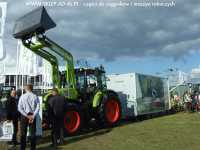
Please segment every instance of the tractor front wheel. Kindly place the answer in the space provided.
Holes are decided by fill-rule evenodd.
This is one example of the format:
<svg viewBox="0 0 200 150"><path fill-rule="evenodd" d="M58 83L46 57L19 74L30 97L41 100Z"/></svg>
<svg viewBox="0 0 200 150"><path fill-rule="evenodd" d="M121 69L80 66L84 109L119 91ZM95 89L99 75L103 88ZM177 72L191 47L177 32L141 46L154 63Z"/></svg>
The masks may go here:
<svg viewBox="0 0 200 150"><path fill-rule="evenodd" d="M79 108L79 107L74 104L75 105L68 106L65 113L64 118L64 128L65 134L69 135L73 135L79 132L81 128L82 122L81 112Z"/></svg>

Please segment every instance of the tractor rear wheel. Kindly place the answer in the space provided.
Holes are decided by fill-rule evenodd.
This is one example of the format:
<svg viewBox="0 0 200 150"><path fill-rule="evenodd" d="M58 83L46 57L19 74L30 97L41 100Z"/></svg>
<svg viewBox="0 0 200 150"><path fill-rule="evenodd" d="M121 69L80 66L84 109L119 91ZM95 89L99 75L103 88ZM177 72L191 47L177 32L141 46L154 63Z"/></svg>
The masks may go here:
<svg viewBox="0 0 200 150"><path fill-rule="evenodd" d="M79 107L75 104L68 106L64 115L64 131L65 135L72 135L76 134L80 131L82 124L82 120L81 111Z"/></svg>
<svg viewBox="0 0 200 150"><path fill-rule="evenodd" d="M119 121L121 117L121 105L119 99L116 95L111 93L106 96L104 96L102 101L98 109L97 116L98 114L97 121L102 127L110 127L116 125Z"/></svg>

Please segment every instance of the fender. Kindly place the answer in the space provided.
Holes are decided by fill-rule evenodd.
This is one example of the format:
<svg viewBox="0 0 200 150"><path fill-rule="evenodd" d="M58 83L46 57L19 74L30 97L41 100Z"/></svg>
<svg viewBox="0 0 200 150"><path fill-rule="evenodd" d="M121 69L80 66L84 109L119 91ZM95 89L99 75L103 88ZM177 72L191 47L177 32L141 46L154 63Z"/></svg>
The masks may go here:
<svg viewBox="0 0 200 150"><path fill-rule="evenodd" d="M42 102L43 100L42 105L42 110L45 110L43 111L47 110L47 107L48 99L51 94L51 90L49 90L46 94L42 96Z"/></svg>
<svg viewBox="0 0 200 150"><path fill-rule="evenodd" d="M103 96L103 92L102 91L98 91L95 95L93 99L92 106L94 108L98 107L99 106Z"/></svg>

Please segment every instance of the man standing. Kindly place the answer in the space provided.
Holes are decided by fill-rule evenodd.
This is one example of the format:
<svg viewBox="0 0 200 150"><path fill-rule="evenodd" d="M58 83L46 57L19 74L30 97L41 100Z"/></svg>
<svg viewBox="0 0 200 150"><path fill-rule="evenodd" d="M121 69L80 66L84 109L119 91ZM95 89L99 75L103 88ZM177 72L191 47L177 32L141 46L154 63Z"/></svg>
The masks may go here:
<svg viewBox="0 0 200 150"><path fill-rule="evenodd" d="M17 144L17 137L18 127L18 123L19 113L17 109L18 101L18 99L16 97L16 90L14 89L10 92L10 96L9 96L7 101L6 102L6 113L7 119L8 121L12 121L13 123L14 131L12 139L12 143L15 147Z"/></svg>
<svg viewBox="0 0 200 150"><path fill-rule="evenodd" d="M197 91L194 91L192 95L191 94L192 104L192 112L198 111L196 110L197 108L197 102L198 96Z"/></svg>
<svg viewBox="0 0 200 150"><path fill-rule="evenodd" d="M21 119L20 123L21 129L21 143L20 150L24 150L26 149L26 145L27 129L29 125L30 130L31 150L36 150L36 120L35 118L36 116L39 112L40 107L40 103L38 97L34 94L32 93L32 89L33 89L32 85L29 84L25 86L25 92L27 92L23 95L21 97L19 100L18 109L21 114Z"/></svg>
<svg viewBox="0 0 200 150"><path fill-rule="evenodd" d="M58 94L58 91L55 87L52 91L52 96L49 100L48 102L49 108L49 115L51 119L50 118L52 125L52 144L55 148L60 140L59 144L63 144L63 125L64 111L65 101L65 97Z"/></svg>
<svg viewBox="0 0 200 150"><path fill-rule="evenodd" d="M184 95L184 108L185 112L189 112L191 109L191 103L192 99L191 101L191 96L189 92L187 90Z"/></svg>

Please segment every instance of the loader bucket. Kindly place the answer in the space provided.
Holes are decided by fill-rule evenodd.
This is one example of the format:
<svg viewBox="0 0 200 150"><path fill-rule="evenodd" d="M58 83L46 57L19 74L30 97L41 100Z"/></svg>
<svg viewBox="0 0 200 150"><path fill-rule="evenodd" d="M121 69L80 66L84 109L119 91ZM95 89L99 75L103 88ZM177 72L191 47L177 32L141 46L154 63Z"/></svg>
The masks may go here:
<svg viewBox="0 0 200 150"><path fill-rule="evenodd" d="M44 7L40 7L28 13L21 17L17 20L16 21L14 28L13 34L14 38L20 39L24 39L28 38L34 34L32 33L39 33L37 34L43 33L48 30L55 27L56 25L52 19L51 19L46 10Z"/></svg>

